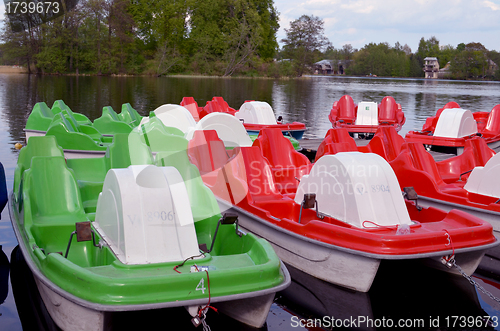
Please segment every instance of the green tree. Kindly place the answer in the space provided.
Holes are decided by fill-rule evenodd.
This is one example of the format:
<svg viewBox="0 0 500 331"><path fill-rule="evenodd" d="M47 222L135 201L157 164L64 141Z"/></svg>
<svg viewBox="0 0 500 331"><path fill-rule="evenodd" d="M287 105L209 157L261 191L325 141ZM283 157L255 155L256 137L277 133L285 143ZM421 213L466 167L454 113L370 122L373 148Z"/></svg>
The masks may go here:
<svg viewBox="0 0 500 331"><path fill-rule="evenodd" d="M188 23L190 28L189 35L193 68L198 71L222 75L231 75L253 61L256 56L270 61L274 55L277 47L276 36L278 16L271 0L252 0L248 1L242 0L223 1L211 0L193 0Z"/></svg>
<svg viewBox="0 0 500 331"><path fill-rule="evenodd" d="M285 29L286 34L286 38L282 39L285 57L286 55L292 60L298 76L302 76L308 66L312 66L314 59L314 52L317 50L322 50L330 45L328 38L324 34L324 24L323 20L315 16L302 15L300 18L290 22L290 28Z"/></svg>
<svg viewBox="0 0 500 331"><path fill-rule="evenodd" d="M487 64L487 49L480 43L469 43L465 45L463 50L457 53L457 54L451 61L451 69L453 77L457 79L461 79L478 78L486 76Z"/></svg>

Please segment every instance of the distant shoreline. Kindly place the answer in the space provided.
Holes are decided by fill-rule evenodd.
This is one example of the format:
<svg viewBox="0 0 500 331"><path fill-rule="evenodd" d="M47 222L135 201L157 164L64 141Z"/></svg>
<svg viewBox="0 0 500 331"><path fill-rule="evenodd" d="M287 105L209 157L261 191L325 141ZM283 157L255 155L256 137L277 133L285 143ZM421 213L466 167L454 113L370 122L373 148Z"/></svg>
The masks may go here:
<svg viewBox="0 0 500 331"><path fill-rule="evenodd" d="M306 79L310 79L316 77L354 78L369 79L384 79L419 80L433 82L441 81L456 82L465 82L500 83L500 81L485 79L466 79L464 80L448 78L433 79L420 77L393 77L387 76L351 75L325 74L327 75L315 74L306 74L300 77L288 77L284 76L280 77L258 76L226 76L228 77L212 75L192 74L175 74L158 76L147 74L111 74L101 75L93 73L83 73L79 74L73 73L40 73L32 72L31 75L62 76L78 76L127 77L152 77L191 78L208 78L231 79L256 79L283 80ZM27 68L23 67L7 65L0 65L0 74L28 74Z"/></svg>
<svg viewBox="0 0 500 331"><path fill-rule="evenodd" d="M0 66L0 73L4 73L23 74L28 73L28 72L27 68L17 66L1 65Z"/></svg>

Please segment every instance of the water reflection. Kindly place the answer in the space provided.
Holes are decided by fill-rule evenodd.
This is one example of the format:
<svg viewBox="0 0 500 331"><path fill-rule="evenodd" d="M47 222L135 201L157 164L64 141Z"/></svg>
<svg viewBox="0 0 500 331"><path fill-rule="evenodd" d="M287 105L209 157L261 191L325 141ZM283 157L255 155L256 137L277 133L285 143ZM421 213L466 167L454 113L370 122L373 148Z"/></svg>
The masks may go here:
<svg viewBox="0 0 500 331"><path fill-rule="evenodd" d="M410 261L383 261L388 263L382 263L379 271L369 292L363 293L353 291L324 282L292 267L288 267L292 278L292 285L282 293L282 302L289 307L301 312L307 317L304 323L308 320L321 319L325 316L329 317L326 323L336 323L344 326L349 325L350 329L370 330L381 329L377 325L385 321L386 327L400 323L408 327L418 325L422 328L433 330L441 330L450 328L452 324L450 316L470 316L475 319L494 314L487 312L482 308L475 288L463 277L446 273L429 268L418 267ZM493 330L493 324L488 326L468 329Z"/></svg>
<svg viewBox="0 0 500 331"><path fill-rule="evenodd" d="M10 267L9 265L9 261L5 253L3 252L2 245L0 245L0 305L3 304L8 294L8 285L9 271Z"/></svg>
<svg viewBox="0 0 500 331"><path fill-rule="evenodd" d="M407 120L400 134L404 134L410 130L421 128L427 117L432 115L449 101L457 101L462 107L475 111L487 111L500 102L500 84L496 83L443 81L439 80L392 79L335 77L313 77L296 80L244 79L165 77L112 77L0 75L0 160L5 167L8 189L12 189L13 175L18 153L13 146L15 142L24 142L24 127L29 114L36 102L44 101L50 106L56 99L61 99L74 110L94 119L100 116L102 107L110 105L118 112L123 103L129 103L143 115L166 103L179 103L184 96L193 96L201 107L214 96L223 96L231 107L238 108L246 100L257 100L269 102L277 115L282 115L286 121L304 121L308 128L304 137L323 137L331 126L328 116L333 103L345 94L351 95L355 102L366 101L380 102L384 96L391 95L401 104ZM296 273L294 286L278 301L287 308L274 304L268 319L268 329L273 330L297 330L290 325L293 314L286 312L291 310L305 316L353 316L405 318L429 318L451 314L478 315L500 316L500 308L477 292L464 279L412 270L401 276L402 267L395 273L387 272L377 276L371 291L367 294L348 291ZM20 329L12 291L8 291L7 298L1 307L0 326L15 330ZM12 252L17 243L5 210L0 221L0 243L6 253ZM229 323L233 329L241 329L242 325L234 325L232 321L213 319L213 323L220 326ZM496 296L500 298L500 289L496 289Z"/></svg>

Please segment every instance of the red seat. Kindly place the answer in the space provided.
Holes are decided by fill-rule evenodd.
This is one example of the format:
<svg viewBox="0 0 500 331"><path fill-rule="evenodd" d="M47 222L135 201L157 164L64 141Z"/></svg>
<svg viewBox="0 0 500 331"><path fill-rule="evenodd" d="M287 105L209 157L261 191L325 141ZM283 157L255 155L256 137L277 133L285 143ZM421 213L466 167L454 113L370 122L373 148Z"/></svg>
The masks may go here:
<svg viewBox="0 0 500 331"><path fill-rule="evenodd" d="M188 154L191 162L197 166L201 175L220 169L228 161L229 157L225 149L224 143L219 138L215 130L199 130L194 132L193 138L189 141L188 150Z"/></svg>
<svg viewBox="0 0 500 331"><path fill-rule="evenodd" d="M356 117L355 109L355 105L351 96L347 95L343 95L338 101L333 104L332 111L334 107L336 109L337 117L338 120L345 123L353 123Z"/></svg>
<svg viewBox="0 0 500 331"><path fill-rule="evenodd" d="M421 170L428 174L434 181L438 185L443 185L444 183L441 177L437 167L436 163L431 154L426 151L422 143L406 143L406 148L410 155L411 160L413 165L416 169ZM402 148L403 153L404 148Z"/></svg>
<svg viewBox="0 0 500 331"><path fill-rule="evenodd" d="M214 112L219 112L226 113L231 115L235 115L236 110L228 106L227 102L221 97L213 97L211 101L207 101L206 105L203 108L200 112L200 118L202 118L207 115Z"/></svg>
<svg viewBox="0 0 500 331"><path fill-rule="evenodd" d="M282 194L291 193L295 193L299 182L303 175L308 174L312 166L308 158L304 155L295 151L290 141L284 137L280 129L274 128L263 128L259 133L258 138L254 141L253 146L259 147L264 157L269 161L277 188Z"/></svg>
<svg viewBox="0 0 500 331"><path fill-rule="evenodd" d="M490 113L484 129L483 132L486 133L494 134L495 135L500 134L500 104L499 104L494 107L493 108Z"/></svg>
<svg viewBox="0 0 500 331"><path fill-rule="evenodd" d="M382 100L378 108L378 116L379 124L388 124L393 125L397 123L397 119L396 115L398 110L398 105L394 99L394 98L390 96L385 96Z"/></svg>
<svg viewBox="0 0 500 331"><path fill-rule="evenodd" d="M359 151L354 140L348 133L347 129L343 128L336 128L334 129L329 129L325 136L325 137L317 149L315 161L316 161L322 156L328 154L335 154L341 152L346 152Z"/></svg>
<svg viewBox="0 0 500 331"><path fill-rule="evenodd" d="M262 154L260 148L256 146L241 148L241 152L244 160L247 179L249 199L253 200L248 202L250 203L265 200L281 200L283 197L278 190L275 184L271 168L266 158Z"/></svg>
<svg viewBox="0 0 500 331"><path fill-rule="evenodd" d="M196 102L193 97L183 97L183 98L180 104L182 106L189 110L189 111L195 120L197 122L198 122L200 118L199 113L201 109Z"/></svg>
<svg viewBox="0 0 500 331"><path fill-rule="evenodd" d="M233 115L237 111L229 106L227 102L222 98L224 97L213 97L212 101L217 103L222 112L227 113Z"/></svg>
<svg viewBox="0 0 500 331"><path fill-rule="evenodd" d="M399 154L401 152L401 148L404 143L404 138L399 135L396 131L394 127L390 126L383 126L379 127L375 135L366 147L359 147L359 151L364 152L369 152L377 154L381 156L389 162L396 158Z"/></svg>
<svg viewBox="0 0 500 331"><path fill-rule="evenodd" d="M464 184L469 175L467 172L478 166L484 166L491 157L495 155L495 152L487 146L486 142L481 137L476 137L466 140L464 150L462 154L436 163L441 177L446 183L456 183L461 178L462 180L460 184Z"/></svg>

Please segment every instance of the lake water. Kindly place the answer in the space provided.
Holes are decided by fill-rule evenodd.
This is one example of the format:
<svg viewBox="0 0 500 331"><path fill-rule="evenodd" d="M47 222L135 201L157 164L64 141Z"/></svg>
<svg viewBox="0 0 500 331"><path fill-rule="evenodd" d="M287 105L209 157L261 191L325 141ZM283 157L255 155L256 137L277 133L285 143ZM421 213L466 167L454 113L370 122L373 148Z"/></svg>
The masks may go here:
<svg viewBox="0 0 500 331"><path fill-rule="evenodd" d="M23 127L35 102L45 101L50 107L56 99L62 99L73 111L85 114L92 120L101 115L102 107L110 105L118 112L122 103L129 103L144 116L164 103L179 103L184 96L193 96L201 107L214 96L223 96L231 107L238 108L246 100L266 101L272 106L277 116L281 115L286 122L303 121L307 127L305 138L322 138L331 126L328 117L332 104L344 94L350 94L355 102L366 101L380 102L384 96L391 95L401 105L407 119L401 134L421 128L426 119L449 101L455 101L471 111L489 111L500 102L500 84L493 82L476 82L406 79L331 77L309 77L293 80L162 77L100 77L0 75L0 160L5 167L8 189L12 191L13 175L18 153L13 144L20 142L24 145ZM500 304L479 292L464 278L426 270L417 270L403 264L389 265L382 267L369 293L352 292L317 280L295 270L291 270L295 281L287 292L282 293L270 312L267 323L268 330L295 330L301 328L297 315L307 318L322 318L328 316L345 319L363 317L375 324L383 319L405 319L407 325L423 320L426 328L434 329L450 327L454 316L493 316L500 319ZM22 330L9 281L7 298L0 306L0 330ZM6 208L2 213L0 223L0 244L8 257L17 244ZM500 298L500 283L479 277L474 279ZM227 322L211 315L213 330ZM355 325L361 328L371 329L369 324Z"/></svg>

